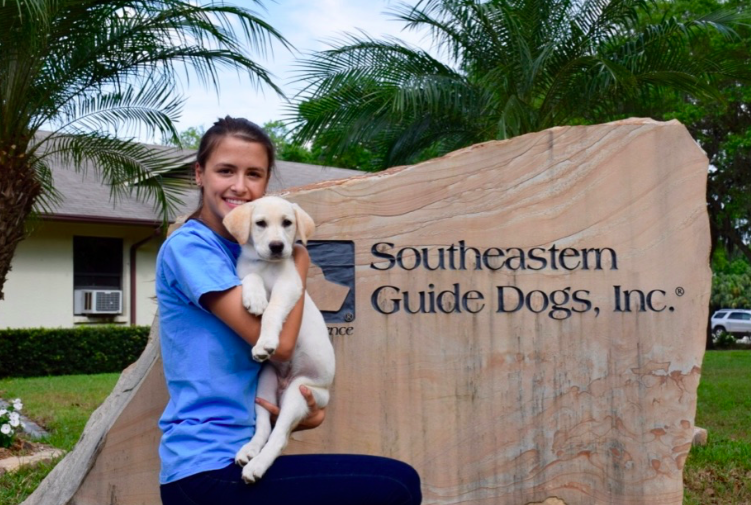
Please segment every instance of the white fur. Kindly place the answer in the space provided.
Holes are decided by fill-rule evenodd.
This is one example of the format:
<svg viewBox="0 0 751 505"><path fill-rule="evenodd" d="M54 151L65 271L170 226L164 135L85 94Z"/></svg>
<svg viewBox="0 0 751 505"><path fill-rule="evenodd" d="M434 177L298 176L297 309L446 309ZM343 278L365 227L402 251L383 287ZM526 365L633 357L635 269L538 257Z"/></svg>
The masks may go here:
<svg viewBox="0 0 751 505"><path fill-rule="evenodd" d="M278 197L265 197L233 209L224 219L225 227L244 245L237 266L238 275L242 278L243 303L250 312L262 316L260 337L252 351L253 359L260 362L268 360L277 349L283 323L303 292L302 283L291 256L296 236L306 242L314 227L312 219L298 206ZM256 429L253 438L238 451L235 461L244 466L242 476L247 483L252 483L261 478L287 444L291 432L309 413L307 402L298 389L302 384L310 389L319 408L325 407L329 400L329 389L334 378L335 360L333 349L323 317L306 292L302 324L291 360L287 362L268 361L263 367L260 375L257 395L280 407L280 412L272 431L269 411L256 404Z"/></svg>

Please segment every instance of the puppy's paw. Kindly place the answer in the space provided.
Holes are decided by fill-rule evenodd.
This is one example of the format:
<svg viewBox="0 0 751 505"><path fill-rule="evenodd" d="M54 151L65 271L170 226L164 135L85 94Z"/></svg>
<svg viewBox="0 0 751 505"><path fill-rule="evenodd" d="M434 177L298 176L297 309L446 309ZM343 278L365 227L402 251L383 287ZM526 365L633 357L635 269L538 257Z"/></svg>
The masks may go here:
<svg viewBox="0 0 751 505"><path fill-rule="evenodd" d="M252 359L258 362L263 362L269 359L273 355L276 350L278 343L270 343L259 340L256 344L252 349Z"/></svg>
<svg viewBox="0 0 751 505"><path fill-rule="evenodd" d="M262 315L268 306L268 300L265 292L261 290L243 288L242 298L243 304L249 312L255 315Z"/></svg>
<svg viewBox="0 0 751 505"><path fill-rule="evenodd" d="M271 465L257 458L251 461L246 465L244 467L242 473L242 477L246 484L252 484L259 480Z"/></svg>
<svg viewBox="0 0 751 505"><path fill-rule="evenodd" d="M252 350L252 356L255 361L260 362L268 360L275 352L279 345L279 337L272 332L268 331L264 332L264 327L262 327L260 336L256 344Z"/></svg>
<svg viewBox="0 0 751 505"><path fill-rule="evenodd" d="M254 440L252 440L244 445L237 453L235 457L235 463L241 466L245 466L254 458L259 454L262 447L260 443L254 443Z"/></svg>

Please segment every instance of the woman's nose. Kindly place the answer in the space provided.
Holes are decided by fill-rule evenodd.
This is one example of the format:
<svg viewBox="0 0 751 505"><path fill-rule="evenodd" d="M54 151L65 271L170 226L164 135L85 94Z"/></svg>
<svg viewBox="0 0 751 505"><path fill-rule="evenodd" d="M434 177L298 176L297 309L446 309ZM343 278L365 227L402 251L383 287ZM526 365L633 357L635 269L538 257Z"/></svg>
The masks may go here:
<svg viewBox="0 0 751 505"><path fill-rule="evenodd" d="M241 174L239 174L233 178L232 187L233 191L240 194L246 192L245 177Z"/></svg>

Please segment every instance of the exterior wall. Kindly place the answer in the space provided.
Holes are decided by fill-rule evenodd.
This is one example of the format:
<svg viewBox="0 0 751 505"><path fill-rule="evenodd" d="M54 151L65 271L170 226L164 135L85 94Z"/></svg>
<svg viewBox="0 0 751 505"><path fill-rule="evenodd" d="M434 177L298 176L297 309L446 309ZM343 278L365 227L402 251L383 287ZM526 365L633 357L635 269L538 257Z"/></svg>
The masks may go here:
<svg viewBox="0 0 751 505"><path fill-rule="evenodd" d="M148 227L52 222L41 222L29 237L20 244L16 251L12 264L12 269L4 286L5 300L0 301L0 328L61 327L71 327L82 324L130 324L131 307L130 246L154 235L154 230ZM123 313L115 316L74 316L73 259L73 236L90 236L123 238L123 271L122 276L123 298ZM154 300L154 277L155 261L161 239L157 237L139 247L136 256L137 267L136 282L136 324L150 325L156 312L156 304Z"/></svg>
<svg viewBox="0 0 751 505"><path fill-rule="evenodd" d="M136 323L139 325L151 325L157 311L157 305L155 297L155 273L156 259L159 247L163 241L159 236L138 248L136 259L137 265L136 294Z"/></svg>

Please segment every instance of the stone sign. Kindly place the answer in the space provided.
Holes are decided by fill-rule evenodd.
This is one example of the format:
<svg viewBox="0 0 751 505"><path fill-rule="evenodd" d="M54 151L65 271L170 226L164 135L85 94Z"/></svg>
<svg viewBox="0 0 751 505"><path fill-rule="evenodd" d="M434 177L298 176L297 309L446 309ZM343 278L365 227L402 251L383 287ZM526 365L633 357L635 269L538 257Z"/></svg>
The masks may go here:
<svg viewBox="0 0 751 505"><path fill-rule="evenodd" d="M303 206L319 225L310 252L316 266L308 285L324 309L337 354L337 375L325 423L317 430L295 433L287 453L365 453L399 458L412 464L422 474L424 504L527 504L540 502L575 504L682 504L682 470L692 442L698 385L704 349L711 274L708 264L710 241L705 199L708 160L681 124L633 119L604 125L556 128L504 141L483 143L418 165L394 168L382 173L306 187L285 195ZM24 504L158 504L157 420L166 399L155 331L144 357L125 373L112 396L90 422L79 445Z"/></svg>

